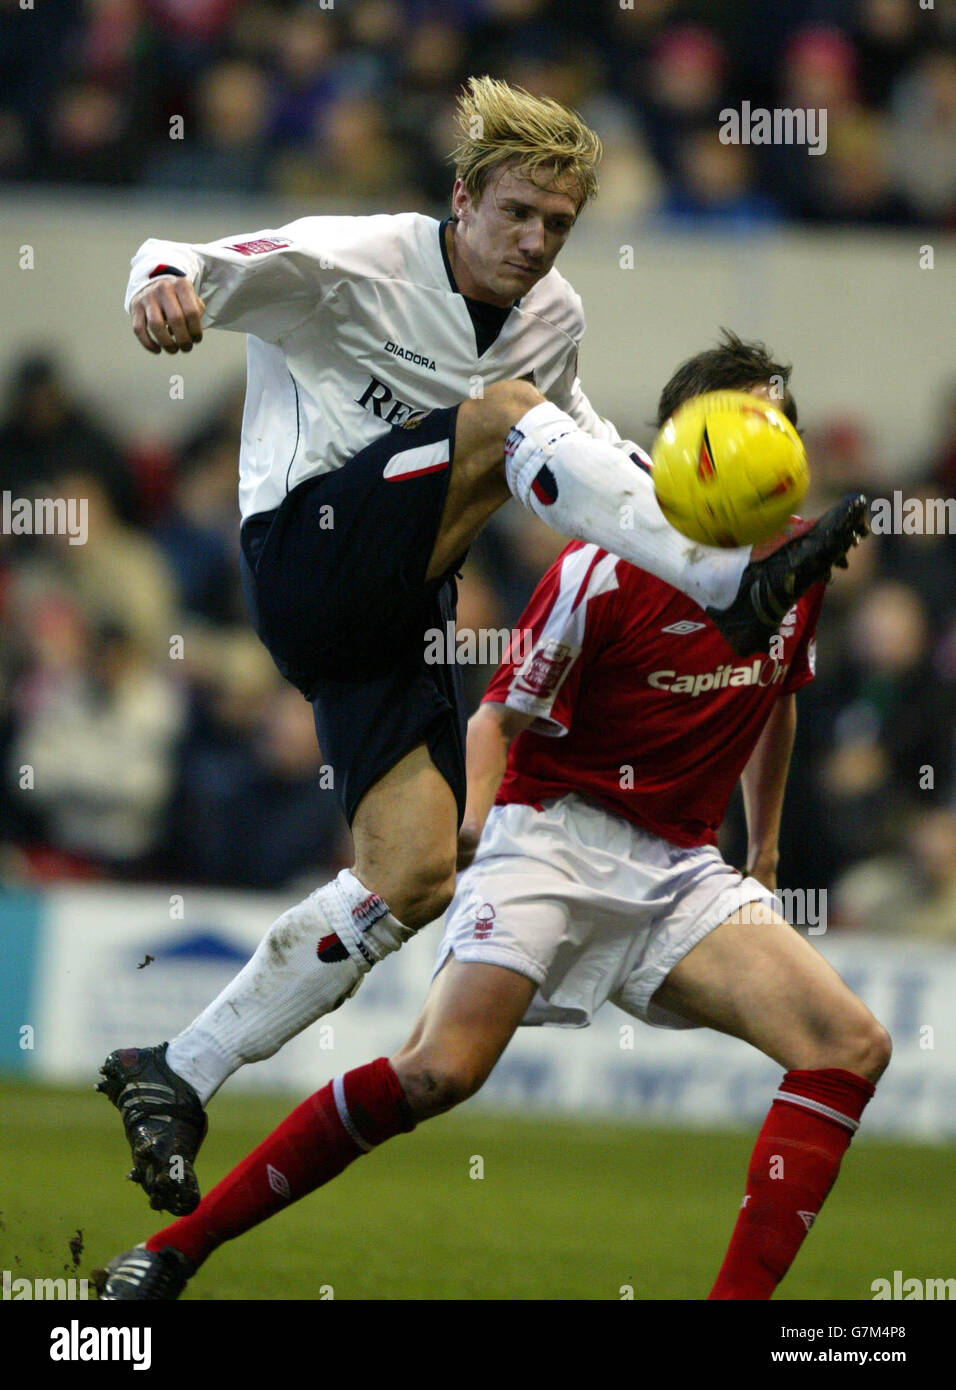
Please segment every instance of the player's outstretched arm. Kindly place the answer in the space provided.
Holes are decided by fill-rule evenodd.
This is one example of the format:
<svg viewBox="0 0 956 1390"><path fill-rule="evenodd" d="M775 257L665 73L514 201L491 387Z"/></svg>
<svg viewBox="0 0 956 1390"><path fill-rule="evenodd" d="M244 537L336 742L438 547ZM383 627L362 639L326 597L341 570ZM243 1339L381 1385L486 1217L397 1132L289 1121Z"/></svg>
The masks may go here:
<svg viewBox="0 0 956 1390"><path fill-rule="evenodd" d="M772 891L776 890L779 833L788 771L796 730L796 701L794 693L778 698L741 777L748 832L747 871Z"/></svg>
<svg viewBox="0 0 956 1390"><path fill-rule="evenodd" d="M465 812L458 840L458 868L463 869L472 863L486 820L505 772L510 745L514 738L531 723L534 717L503 704L488 701L481 705L468 722L466 756L467 794Z"/></svg>
<svg viewBox="0 0 956 1390"><path fill-rule="evenodd" d="M305 218L282 229L239 234L206 244L182 243L150 238L133 255L124 304L132 317L134 335L150 353L187 351L202 338L203 329L213 326L253 334L272 344L307 320L320 304L326 291L343 273L343 259L348 259L349 229L356 218ZM351 269L368 267L352 255Z"/></svg>

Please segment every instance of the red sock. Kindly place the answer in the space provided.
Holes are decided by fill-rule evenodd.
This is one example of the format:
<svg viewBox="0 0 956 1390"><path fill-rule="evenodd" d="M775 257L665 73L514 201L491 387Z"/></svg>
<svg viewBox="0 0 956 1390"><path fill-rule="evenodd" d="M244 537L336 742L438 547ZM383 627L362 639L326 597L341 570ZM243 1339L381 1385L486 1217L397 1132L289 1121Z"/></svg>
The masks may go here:
<svg viewBox="0 0 956 1390"><path fill-rule="evenodd" d="M869 1081L845 1069L827 1069L787 1071L762 1128L751 1157L745 1195L729 1247L709 1300L768 1300L790 1266L836 1178L841 1162L864 1108L876 1089Z"/></svg>
<svg viewBox="0 0 956 1390"><path fill-rule="evenodd" d="M156 1251L171 1245L198 1266L223 1242L242 1233L337 1176L353 1159L398 1133L411 1131L415 1126L402 1087L388 1060L384 1057L335 1079L296 1108L264 1141L207 1194L193 1213L174 1222L145 1241L148 1249Z"/></svg>

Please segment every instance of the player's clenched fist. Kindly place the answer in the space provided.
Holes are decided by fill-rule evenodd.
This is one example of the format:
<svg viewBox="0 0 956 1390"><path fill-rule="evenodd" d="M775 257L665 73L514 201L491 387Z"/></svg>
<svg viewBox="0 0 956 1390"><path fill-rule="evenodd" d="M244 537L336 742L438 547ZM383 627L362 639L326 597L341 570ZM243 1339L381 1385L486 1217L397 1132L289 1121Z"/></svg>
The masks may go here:
<svg viewBox="0 0 956 1390"><path fill-rule="evenodd" d="M155 355L163 350L173 355L180 350L187 352L202 339L202 316L205 306L190 281L183 277L166 276L153 281L135 296L130 305L133 332L143 347Z"/></svg>

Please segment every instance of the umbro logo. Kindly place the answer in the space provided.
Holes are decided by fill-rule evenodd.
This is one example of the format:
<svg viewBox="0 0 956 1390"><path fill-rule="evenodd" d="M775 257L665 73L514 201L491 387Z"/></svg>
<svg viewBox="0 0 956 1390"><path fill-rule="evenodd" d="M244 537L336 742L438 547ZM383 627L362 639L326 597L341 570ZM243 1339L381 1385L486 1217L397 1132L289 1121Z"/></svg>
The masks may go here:
<svg viewBox="0 0 956 1390"><path fill-rule="evenodd" d="M797 1214L801 1219L805 1226L808 1232L815 1221L816 1213L810 1211L798 1210Z"/></svg>
<svg viewBox="0 0 956 1390"><path fill-rule="evenodd" d="M677 635L686 635L692 632L700 630L705 627L705 623L689 620L681 620L670 625L663 627L661 631L668 634Z"/></svg>
<svg viewBox="0 0 956 1390"><path fill-rule="evenodd" d="M291 1199L291 1189L288 1180L284 1174L272 1165L267 1163L267 1177L270 1188L279 1196L286 1200Z"/></svg>

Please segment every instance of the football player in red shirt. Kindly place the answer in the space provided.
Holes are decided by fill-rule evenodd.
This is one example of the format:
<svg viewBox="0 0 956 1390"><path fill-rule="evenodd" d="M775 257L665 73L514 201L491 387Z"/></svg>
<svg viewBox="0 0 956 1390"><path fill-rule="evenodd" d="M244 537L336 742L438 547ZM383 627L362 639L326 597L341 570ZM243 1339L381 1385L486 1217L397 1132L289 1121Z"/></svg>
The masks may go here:
<svg viewBox="0 0 956 1390"><path fill-rule="evenodd" d="M786 1272L836 1178L841 1159L891 1054L888 1034L821 955L774 910L777 846L785 784L795 729L795 691L813 675L814 635L824 585L810 589L787 615L769 653L741 660L697 606L674 588L593 545L573 541L543 576L519 624L533 639L526 660L504 660L467 729L468 802L459 842L462 867L428 998L408 1040L395 1055L346 1073L312 1096L202 1200L198 1208L110 1263L102 1296L114 1300L174 1298L213 1249L331 1179L358 1155L475 1094L521 1023L587 1024L607 999L653 1027L708 1027L743 1039L786 1069L752 1153L743 1202L711 1299L768 1300ZM790 376L760 347L726 333L721 345L684 363L661 395L660 423L684 400L707 389L744 389L771 400ZM729 867L716 849L716 833L737 780L742 778L749 837L747 876ZM795 421L795 406L787 388L780 406Z"/></svg>

